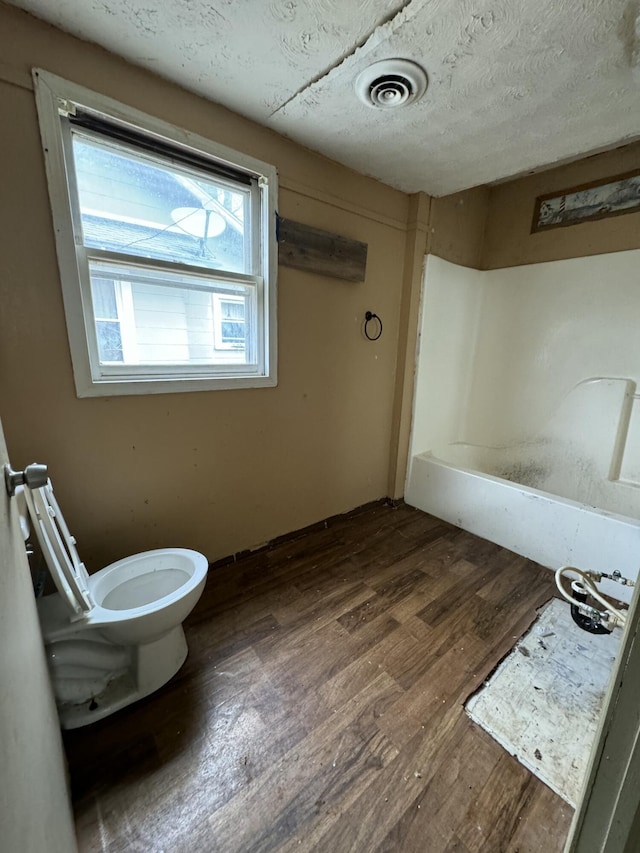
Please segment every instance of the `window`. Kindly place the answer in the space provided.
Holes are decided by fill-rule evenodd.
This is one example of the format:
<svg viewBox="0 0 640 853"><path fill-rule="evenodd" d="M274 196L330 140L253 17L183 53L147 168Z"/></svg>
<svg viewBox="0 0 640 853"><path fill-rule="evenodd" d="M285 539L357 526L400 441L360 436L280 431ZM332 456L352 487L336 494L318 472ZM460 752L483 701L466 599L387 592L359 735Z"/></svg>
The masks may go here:
<svg viewBox="0 0 640 853"><path fill-rule="evenodd" d="M54 222L69 339L78 396L93 396L276 385L275 286L276 258L275 213L277 181L274 168L155 119L48 73L36 69L34 77Z"/></svg>
<svg viewBox="0 0 640 853"><path fill-rule="evenodd" d="M220 349L227 348L242 349L245 345L245 305L241 299L218 297L219 303L215 316L217 321L216 325L217 345Z"/></svg>

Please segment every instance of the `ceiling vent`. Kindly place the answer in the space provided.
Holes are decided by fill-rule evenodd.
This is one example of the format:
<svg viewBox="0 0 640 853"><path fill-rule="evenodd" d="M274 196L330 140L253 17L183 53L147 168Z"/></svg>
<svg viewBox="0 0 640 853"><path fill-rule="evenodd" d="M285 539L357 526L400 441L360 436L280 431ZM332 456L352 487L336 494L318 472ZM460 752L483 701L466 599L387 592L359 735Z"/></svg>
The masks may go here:
<svg viewBox="0 0 640 853"><path fill-rule="evenodd" d="M400 59L391 59L374 63L359 74L355 82L355 91L360 100L368 106L383 109L389 109L403 107L418 100L424 93L427 87L427 76L423 69L412 61Z"/></svg>

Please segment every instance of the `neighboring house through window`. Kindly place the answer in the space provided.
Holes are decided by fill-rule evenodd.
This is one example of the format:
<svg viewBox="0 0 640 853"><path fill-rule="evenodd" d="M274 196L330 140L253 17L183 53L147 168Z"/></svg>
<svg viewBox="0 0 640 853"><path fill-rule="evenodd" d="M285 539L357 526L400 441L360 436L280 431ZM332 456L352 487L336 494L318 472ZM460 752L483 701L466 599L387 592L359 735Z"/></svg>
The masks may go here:
<svg viewBox="0 0 640 853"><path fill-rule="evenodd" d="M42 71L34 72L70 344L78 396L88 396L261 386L276 383L275 296L276 252L275 227L276 172L273 167L193 135Z"/></svg>

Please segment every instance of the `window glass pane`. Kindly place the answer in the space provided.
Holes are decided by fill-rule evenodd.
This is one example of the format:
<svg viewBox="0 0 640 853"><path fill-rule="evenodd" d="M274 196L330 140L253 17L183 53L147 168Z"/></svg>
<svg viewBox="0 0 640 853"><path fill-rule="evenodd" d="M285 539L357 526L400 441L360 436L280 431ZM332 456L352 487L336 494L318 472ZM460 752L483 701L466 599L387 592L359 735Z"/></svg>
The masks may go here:
<svg viewBox="0 0 640 853"><path fill-rule="evenodd" d="M245 227L248 235L250 188L230 185L206 174L184 168L109 140L98 140L78 131L73 131L73 147L84 242L88 247L234 272L250 273L246 259L250 254L245 249Z"/></svg>
<svg viewBox="0 0 640 853"><path fill-rule="evenodd" d="M246 337L248 322L229 322L228 341L215 332L222 322L220 295L233 296L233 310L248 318L255 299L255 291L253 285L219 282L213 279L139 269L91 261L90 266L92 282L110 280L114 289L119 288L121 293L119 318L121 331L121 362L133 365L225 365L253 363L251 349Z"/></svg>
<svg viewBox="0 0 640 853"><path fill-rule="evenodd" d="M245 334L244 323L236 323L228 321L223 321L221 325L222 335L222 342L241 345L244 345L244 338Z"/></svg>
<svg viewBox="0 0 640 853"><path fill-rule="evenodd" d="M96 327L99 357L100 363L123 363L123 351L120 324L116 321L112 321L96 320Z"/></svg>
<svg viewBox="0 0 640 853"><path fill-rule="evenodd" d="M233 302L226 300L221 300L221 304L222 316L226 319L235 319L244 320L244 304L240 302Z"/></svg>
<svg viewBox="0 0 640 853"><path fill-rule="evenodd" d="M112 280L95 277L92 281L92 296L93 300L95 317L103 319L117 319L118 315L114 284Z"/></svg>
<svg viewBox="0 0 640 853"><path fill-rule="evenodd" d="M245 337L245 305L243 302L226 300L220 299L220 305L221 321L220 328L222 344L236 348L244 345Z"/></svg>

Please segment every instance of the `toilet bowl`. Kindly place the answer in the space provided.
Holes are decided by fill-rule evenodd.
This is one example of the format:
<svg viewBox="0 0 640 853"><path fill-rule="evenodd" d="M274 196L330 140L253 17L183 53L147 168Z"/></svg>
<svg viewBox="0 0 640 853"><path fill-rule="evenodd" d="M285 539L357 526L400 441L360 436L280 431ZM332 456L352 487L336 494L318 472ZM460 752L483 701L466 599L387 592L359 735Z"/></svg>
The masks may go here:
<svg viewBox="0 0 640 853"><path fill-rule="evenodd" d="M118 561L90 575L82 562L55 497L50 480L39 488L21 487L30 519L57 591L36 601L55 696L62 727L70 729L94 722L157 690L179 670L188 655L182 623L202 595L209 563L202 553L182 548L169 548L142 552Z"/></svg>

